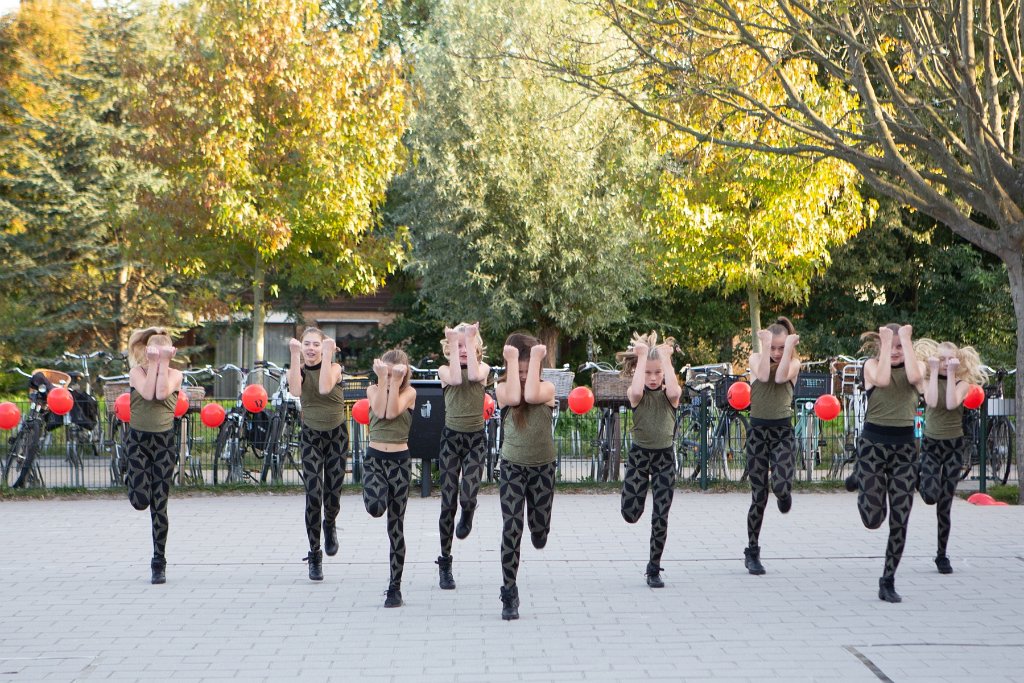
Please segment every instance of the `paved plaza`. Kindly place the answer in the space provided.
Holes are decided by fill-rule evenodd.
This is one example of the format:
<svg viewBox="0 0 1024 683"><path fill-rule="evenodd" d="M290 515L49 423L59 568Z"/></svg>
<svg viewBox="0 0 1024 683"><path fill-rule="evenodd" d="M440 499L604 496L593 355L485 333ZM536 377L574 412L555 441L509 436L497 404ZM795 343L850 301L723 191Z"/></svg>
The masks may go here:
<svg viewBox="0 0 1024 683"><path fill-rule="evenodd" d="M357 495L343 497L339 556L325 559L323 583L307 581L301 495L171 497L167 585L149 585L149 517L118 499L0 501L0 681L60 680L201 680L470 681L679 680L760 681L1021 681L1024 672L1024 507L978 507L955 500L950 551L955 574L942 577L934 569L935 514L917 497L911 517L908 547L895 584L905 601L895 606L876 599L887 532L865 530L859 521L853 493L797 493L792 512L782 517L771 502L761 539L767 575L749 576L742 565L748 495L678 491L673 504L661 591L646 587L643 574L648 552L649 511L636 526L621 520L616 494L556 494L550 542L542 552L525 543L520 574L521 620L500 620L500 512L496 493L484 493L471 537L454 543L456 591L439 590L436 571L438 498L411 498L405 522L408 547L402 609L382 608L388 573L384 520L367 516Z"/></svg>

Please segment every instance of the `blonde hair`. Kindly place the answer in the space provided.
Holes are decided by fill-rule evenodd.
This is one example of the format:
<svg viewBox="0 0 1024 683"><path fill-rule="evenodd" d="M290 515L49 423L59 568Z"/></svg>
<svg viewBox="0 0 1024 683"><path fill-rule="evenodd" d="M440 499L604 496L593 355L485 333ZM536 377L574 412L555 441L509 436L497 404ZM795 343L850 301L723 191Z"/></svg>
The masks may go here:
<svg viewBox="0 0 1024 683"><path fill-rule="evenodd" d="M635 332L627 350L616 353L616 362L621 366L620 375L625 378L630 377L634 374L637 365L638 357L634 349L637 343L642 343L648 345L647 361L660 360L657 352L658 340L658 334L652 330L649 334L642 334ZM674 354L676 346L676 341L674 337L668 336L660 343L671 345Z"/></svg>
<svg viewBox="0 0 1024 683"><path fill-rule="evenodd" d="M148 367L148 360L145 349L152 343L168 346L172 346L173 342L167 330L161 327L150 327L134 331L130 336L128 343L128 358L130 367Z"/></svg>
<svg viewBox="0 0 1024 683"><path fill-rule="evenodd" d="M987 373L983 370L980 357L976 350L970 346L960 348L951 342L946 341L940 343L924 337L914 343L915 352L921 360L926 360L931 357L939 356L940 351L945 351L957 358L960 363L955 378L959 381L966 381L973 384L983 384L987 379ZM930 367L926 362L925 377L930 377Z"/></svg>
<svg viewBox="0 0 1024 683"><path fill-rule="evenodd" d="M320 337L321 341L327 339L327 335L320 329L313 326L309 326L304 329L299 338L300 342L307 335L312 333L316 334Z"/></svg>
<svg viewBox="0 0 1024 683"><path fill-rule="evenodd" d="M407 369L399 390L403 391L410 386L411 378L411 368L408 356L405 352L399 349L393 349L384 353L381 357L381 362L390 365L405 365Z"/></svg>
<svg viewBox="0 0 1024 683"><path fill-rule="evenodd" d="M474 338L477 344L477 361L481 362L485 355L485 348L482 337L478 328ZM441 341L442 354L451 361L449 344L447 338L443 338ZM458 333L467 330L471 324L464 322L459 322L452 330Z"/></svg>

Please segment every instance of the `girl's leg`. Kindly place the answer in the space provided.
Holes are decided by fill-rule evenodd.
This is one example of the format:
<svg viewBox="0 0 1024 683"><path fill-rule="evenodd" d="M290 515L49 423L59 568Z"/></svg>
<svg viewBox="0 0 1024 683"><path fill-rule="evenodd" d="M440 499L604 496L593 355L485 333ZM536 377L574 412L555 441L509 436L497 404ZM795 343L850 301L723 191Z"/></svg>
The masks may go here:
<svg viewBox="0 0 1024 683"><path fill-rule="evenodd" d="M651 475L651 452L645 450L634 444L630 449L627 458L621 493L621 515L627 523L634 524L639 520L643 513Z"/></svg>
<svg viewBox="0 0 1024 683"><path fill-rule="evenodd" d="M886 552L885 568L883 578L890 579L894 576L904 549L910 512L912 507L916 481L916 446L912 444L889 445L888 467L889 471L887 490L889 502L889 525L890 529Z"/></svg>
<svg viewBox="0 0 1024 683"><path fill-rule="evenodd" d="M751 487L751 504L748 511L747 521L748 543L748 548L759 548L759 536L769 495L768 490L769 456L769 442L766 428L759 426L754 426L749 430L746 451L748 470L748 475Z"/></svg>
<svg viewBox="0 0 1024 683"><path fill-rule="evenodd" d="M877 444L861 436L858 446L857 481L859 487L858 496L858 510L865 528L876 529L880 527L887 515L887 506L886 499L888 487L886 462L888 461L887 448L884 444Z"/></svg>
<svg viewBox="0 0 1024 683"><path fill-rule="evenodd" d="M528 468L526 494L527 521L531 532L531 540L534 547L540 549L545 547L551 526L551 516L553 504L555 478L557 466L555 462L545 465Z"/></svg>
<svg viewBox="0 0 1024 683"><path fill-rule="evenodd" d="M324 519L323 524L325 540L325 550L329 556L337 553L338 549L336 521L340 513L341 490L344 482L346 463L346 454L348 450L348 432L347 427L344 423L327 433L324 446Z"/></svg>
<svg viewBox="0 0 1024 683"><path fill-rule="evenodd" d="M175 434L173 429L160 433L146 434L152 458L149 462L150 504L154 550L154 559L164 559L169 525L167 510L170 486L175 466Z"/></svg>
<svg viewBox="0 0 1024 683"><path fill-rule="evenodd" d="M921 455L919 469L920 474L919 481L919 491L924 502L929 505L935 505L940 498L943 486L942 478L943 472L941 445L943 441L923 437L922 442Z"/></svg>
<svg viewBox="0 0 1024 683"><path fill-rule="evenodd" d="M792 502L791 493L793 480L795 476L795 445L792 427L774 427L768 430L769 438L769 454L771 474L771 487L777 499L780 512L787 513L791 507Z"/></svg>
<svg viewBox="0 0 1024 683"><path fill-rule="evenodd" d="M404 519L409 493L411 476L410 457L399 460L383 460L387 487L387 531L390 543L390 590L396 590L400 588L403 574L406 549L404 534Z"/></svg>
<svg viewBox="0 0 1024 683"><path fill-rule="evenodd" d="M376 518L383 516L387 509L387 481L382 467L382 460L374 455L369 455L364 459L363 470L363 489L362 493L365 510L372 516Z"/></svg>
<svg viewBox="0 0 1024 683"><path fill-rule="evenodd" d="M651 461L652 513L652 529L650 547L650 564L648 568L648 576L655 570L661 572L660 564L667 538L667 532L670 510L673 499L676 474L674 459L671 449L655 453Z"/></svg>
<svg viewBox="0 0 1024 683"><path fill-rule="evenodd" d="M310 553L314 554L320 550L321 528L321 512L323 504L324 469L324 452L325 444L320 432L303 426L300 433L301 460L304 474L304 482L306 495L305 502L305 522Z"/></svg>
<svg viewBox="0 0 1024 683"><path fill-rule="evenodd" d="M520 549L524 525L524 514L527 486L527 468L503 460L500 467L499 495L503 521L501 548L501 554L503 581L503 588L510 589L515 586L520 559Z"/></svg>
<svg viewBox="0 0 1024 683"><path fill-rule="evenodd" d="M441 497L441 507L439 521L440 544L442 557L450 557L455 528L455 519L458 502L459 475L462 460L459 449L460 444L459 433L444 427L441 434L439 461Z"/></svg>
<svg viewBox="0 0 1024 683"><path fill-rule="evenodd" d="M952 573L952 568L947 557L947 548L948 540L951 529L951 506L964 463L964 437L941 441L942 446L941 473L941 488L937 503L938 533L938 543L936 563L941 573Z"/></svg>
<svg viewBox="0 0 1024 683"><path fill-rule="evenodd" d="M468 536L472 527L472 520L477 504L477 498L482 476L487 447L487 441L486 432L482 430L471 434L463 435L464 441L462 468L462 477L460 491L460 503L462 510L462 516L456 533L459 538L464 538Z"/></svg>
<svg viewBox="0 0 1024 683"><path fill-rule="evenodd" d="M150 468L149 464L153 457L150 446L145 433L128 428L126 437L127 479L129 501L136 510L146 510L150 504Z"/></svg>

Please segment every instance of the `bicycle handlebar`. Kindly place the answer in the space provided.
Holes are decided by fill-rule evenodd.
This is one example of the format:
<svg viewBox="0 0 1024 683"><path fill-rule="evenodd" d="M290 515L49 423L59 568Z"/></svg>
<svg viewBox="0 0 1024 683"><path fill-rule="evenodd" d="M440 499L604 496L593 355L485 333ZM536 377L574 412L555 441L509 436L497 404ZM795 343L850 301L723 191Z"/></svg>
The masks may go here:
<svg viewBox="0 0 1024 683"><path fill-rule="evenodd" d="M120 375L108 376L101 375L97 375L98 379L104 382L114 382L127 380L131 377L127 374Z"/></svg>
<svg viewBox="0 0 1024 683"><path fill-rule="evenodd" d="M66 350L63 354L63 357L78 360L85 360L100 357L108 357L111 355L105 351L99 350L85 354L76 354Z"/></svg>

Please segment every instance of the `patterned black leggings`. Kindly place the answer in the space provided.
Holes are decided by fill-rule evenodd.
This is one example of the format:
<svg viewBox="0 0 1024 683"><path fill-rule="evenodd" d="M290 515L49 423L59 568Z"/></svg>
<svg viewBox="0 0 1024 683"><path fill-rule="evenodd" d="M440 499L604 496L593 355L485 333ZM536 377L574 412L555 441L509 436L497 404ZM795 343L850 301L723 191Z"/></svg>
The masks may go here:
<svg viewBox="0 0 1024 683"><path fill-rule="evenodd" d="M915 443L897 444L876 443L862 436L858 444L858 458L855 469L859 489L858 496L858 508L864 526L870 529L878 529L886 519L888 501L889 534L886 551L883 578L893 578L905 547L907 530L917 480L916 465L916 447Z"/></svg>
<svg viewBox="0 0 1024 683"><path fill-rule="evenodd" d="M320 549L322 510L324 519L328 525L334 525L340 511L340 496L345 474L346 458L349 443L347 426L343 423L332 430L322 431L303 425L300 434L301 458L306 493L305 506L305 523L310 550L314 552Z"/></svg>
<svg viewBox="0 0 1024 683"><path fill-rule="evenodd" d="M748 433L746 452L748 472L752 499L747 518L748 544L752 547L758 546L760 532L769 496L769 474L772 491L780 500L790 496L795 472L795 447L792 427L788 425L775 427L760 425L753 425Z"/></svg>
<svg viewBox="0 0 1024 683"><path fill-rule="evenodd" d="M500 465L499 494L503 520L501 551L503 581L506 588L515 587L520 559L520 549L524 526L524 508L534 547L543 548L550 530L556 468L555 463L537 466L525 466L502 460Z"/></svg>
<svg viewBox="0 0 1024 683"><path fill-rule="evenodd" d="M460 432L444 427L441 435L439 464L441 485L441 508L439 522L441 552L443 556L451 555L457 507L460 503L464 512L472 513L477 505L477 497L480 485L487 445L486 431L482 430L470 433Z"/></svg>
<svg viewBox="0 0 1024 683"><path fill-rule="evenodd" d="M936 505L938 532L937 556L945 556L951 525L951 506L964 463L964 438L942 439L933 439L926 437L922 441L919 490L926 505Z"/></svg>
<svg viewBox="0 0 1024 683"><path fill-rule="evenodd" d="M621 495L621 512L624 519L631 524L636 523L643 513L648 490L650 486L653 501L650 544L650 564L659 567L666 542L670 508L673 500L676 472L672 449L645 449L634 444L629 451Z"/></svg>
<svg viewBox="0 0 1024 683"><path fill-rule="evenodd" d="M374 450L370 448L364 461L363 498L365 509L372 516L378 518L387 513L387 531L390 543L390 583L396 587L400 586L402 579L406 549L404 534L404 518L409 494L411 474L409 453L405 450L402 459L384 458L374 455Z"/></svg>
<svg viewBox="0 0 1024 683"><path fill-rule="evenodd" d="M156 433L128 429L126 440L128 492L129 501L136 510L150 509L151 516L154 557L164 559L169 525L167 510L169 492L175 464L175 429Z"/></svg>

